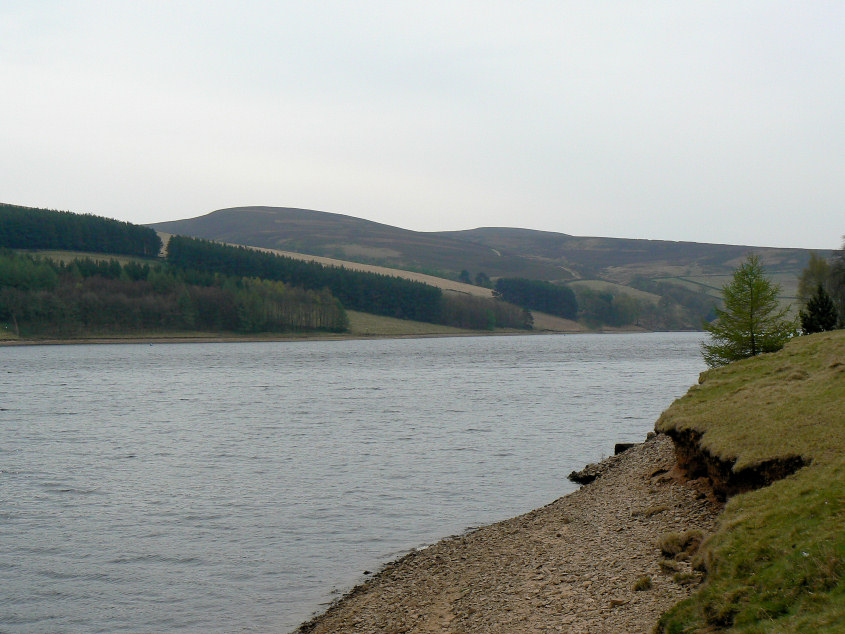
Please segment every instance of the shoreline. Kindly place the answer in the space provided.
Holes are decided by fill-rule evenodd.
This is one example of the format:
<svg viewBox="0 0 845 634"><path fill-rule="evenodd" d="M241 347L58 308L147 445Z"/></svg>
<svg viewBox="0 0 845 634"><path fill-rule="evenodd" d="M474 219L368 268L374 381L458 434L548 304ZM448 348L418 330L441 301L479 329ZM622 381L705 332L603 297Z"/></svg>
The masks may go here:
<svg viewBox="0 0 845 634"><path fill-rule="evenodd" d="M562 331L556 330L521 330L481 331L413 333L313 333L273 333L250 335L224 334L176 334L172 336L159 334L141 335L102 335L89 337L0 339L0 347L48 345L123 344L207 343L235 343L360 340L472 337L555 335L606 334L638 334L658 332L698 332L696 331L650 331L639 328L633 329L620 329L595 330L583 330Z"/></svg>
<svg viewBox="0 0 845 634"><path fill-rule="evenodd" d="M359 340L440 338L487 336L505 336L559 334L593 334L591 333L574 333L526 331L489 332L479 331L462 333L372 334L318 334L306 333L301 335L285 334L262 336L211 335L205 336L176 336L172 337L151 335L134 337L130 336L116 336L112 337L102 336L88 338L78 337L63 339L54 338L34 339L0 340L0 346L53 345L116 344L216 343L294 342L301 341L336 341Z"/></svg>
<svg viewBox="0 0 845 634"><path fill-rule="evenodd" d="M601 473L594 481L545 506L522 515L447 538L388 563L377 574L355 587L295 631L301 634L337 632L531 632L542 631L589 632L650 632L663 612L693 593L701 579L687 556L666 559L656 544L659 536L674 532L699 531L702 538L714 532L722 507L684 479L676 467L673 443L666 435L658 435L594 466Z"/></svg>

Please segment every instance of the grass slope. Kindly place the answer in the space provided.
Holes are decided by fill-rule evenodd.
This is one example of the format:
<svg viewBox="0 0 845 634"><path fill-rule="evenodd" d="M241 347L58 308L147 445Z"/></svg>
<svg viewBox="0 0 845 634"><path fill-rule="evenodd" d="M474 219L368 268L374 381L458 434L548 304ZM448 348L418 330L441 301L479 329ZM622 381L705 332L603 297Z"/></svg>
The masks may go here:
<svg viewBox="0 0 845 634"><path fill-rule="evenodd" d="M691 429L703 434L701 444L710 453L726 461L735 460L734 470L751 467L772 459L800 455L809 465L788 477L769 486L729 499L718 532L703 545L701 555L708 576L700 591L665 615L661 622L662 631L674 633L728 630L739 632L845 632L845 366L845 330L794 339L779 353L764 355L705 372L699 384L671 406L656 423L659 431Z"/></svg>

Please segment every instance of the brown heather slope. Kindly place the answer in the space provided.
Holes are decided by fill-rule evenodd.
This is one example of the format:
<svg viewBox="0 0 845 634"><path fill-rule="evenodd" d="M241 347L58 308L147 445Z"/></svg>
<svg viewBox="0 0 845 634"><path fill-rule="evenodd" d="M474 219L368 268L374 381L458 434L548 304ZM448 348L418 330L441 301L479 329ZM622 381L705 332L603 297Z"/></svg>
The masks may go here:
<svg viewBox="0 0 845 634"><path fill-rule="evenodd" d="M577 279L600 279L627 284L638 276L653 279L692 278L687 283L695 287L708 286L708 276L716 276L715 288L722 284L720 276L730 275L740 260L751 250L758 253L770 274L796 278L808 260L809 250L652 240L573 236L561 233L513 228L485 228L446 232L417 232L340 214L293 208L252 206L222 209L195 218L151 224L157 230L233 243L309 254L405 269L439 272L450 278L465 268L472 275L483 271L490 276L524 277L562 282ZM823 250L820 255L827 257L831 252Z"/></svg>

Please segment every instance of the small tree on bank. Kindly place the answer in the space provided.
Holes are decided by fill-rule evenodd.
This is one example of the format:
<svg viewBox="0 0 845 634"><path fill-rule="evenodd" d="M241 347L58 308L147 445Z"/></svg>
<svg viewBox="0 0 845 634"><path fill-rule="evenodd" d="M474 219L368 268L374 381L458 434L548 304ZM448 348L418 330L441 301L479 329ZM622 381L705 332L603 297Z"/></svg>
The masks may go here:
<svg viewBox="0 0 845 634"><path fill-rule="evenodd" d="M724 309L716 309L717 318L703 327L712 335L710 341L702 344L702 354L709 367L716 367L765 352L778 351L796 331L795 323L784 318L789 308L778 310L778 296L781 286L771 283L764 275L764 271L757 256L749 255L746 260L734 273L732 282L722 288Z"/></svg>
<svg viewBox="0 0 845 634"><path fill-rule="evenodd" d="M809 334L831 330L835 329L839 319L836 308L830 296L825 290L822 284L818 284L815 294L806 302L806 310L802 310L799 314L802 330L805 334Z"/></svg>
<svg viewBox="0 0 845 634"><path fill-rule="evenodd" d="M838 313L839 318L838 327L841 328L845 327L845 237L844 235L841 249L832 262L828 279L826 291L830 294Z"/></svg>

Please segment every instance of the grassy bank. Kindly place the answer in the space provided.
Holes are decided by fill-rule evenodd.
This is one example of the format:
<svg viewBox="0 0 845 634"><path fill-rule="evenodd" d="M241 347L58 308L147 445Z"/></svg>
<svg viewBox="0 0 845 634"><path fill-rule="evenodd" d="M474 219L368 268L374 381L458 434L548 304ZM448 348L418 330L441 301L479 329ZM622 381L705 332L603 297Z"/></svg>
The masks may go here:
<svg viewBox="0 0 845 634"><path fill-rule="evenodd" d="M706 580L697 594L677 606L661 619L660 631L673 633L727 630L742 632L845 632L845 376L845 330L797 338L778 353L756 357L703 373L701 382L670 407L656 423L660 432L692 430L701 434L701 448L723 461L735 463L732 470L751 469L768 461L800 456L806 465L792 475L763 488L735 496L728 501L717 533L702 546L699 565L706 570Z"/></svg>

